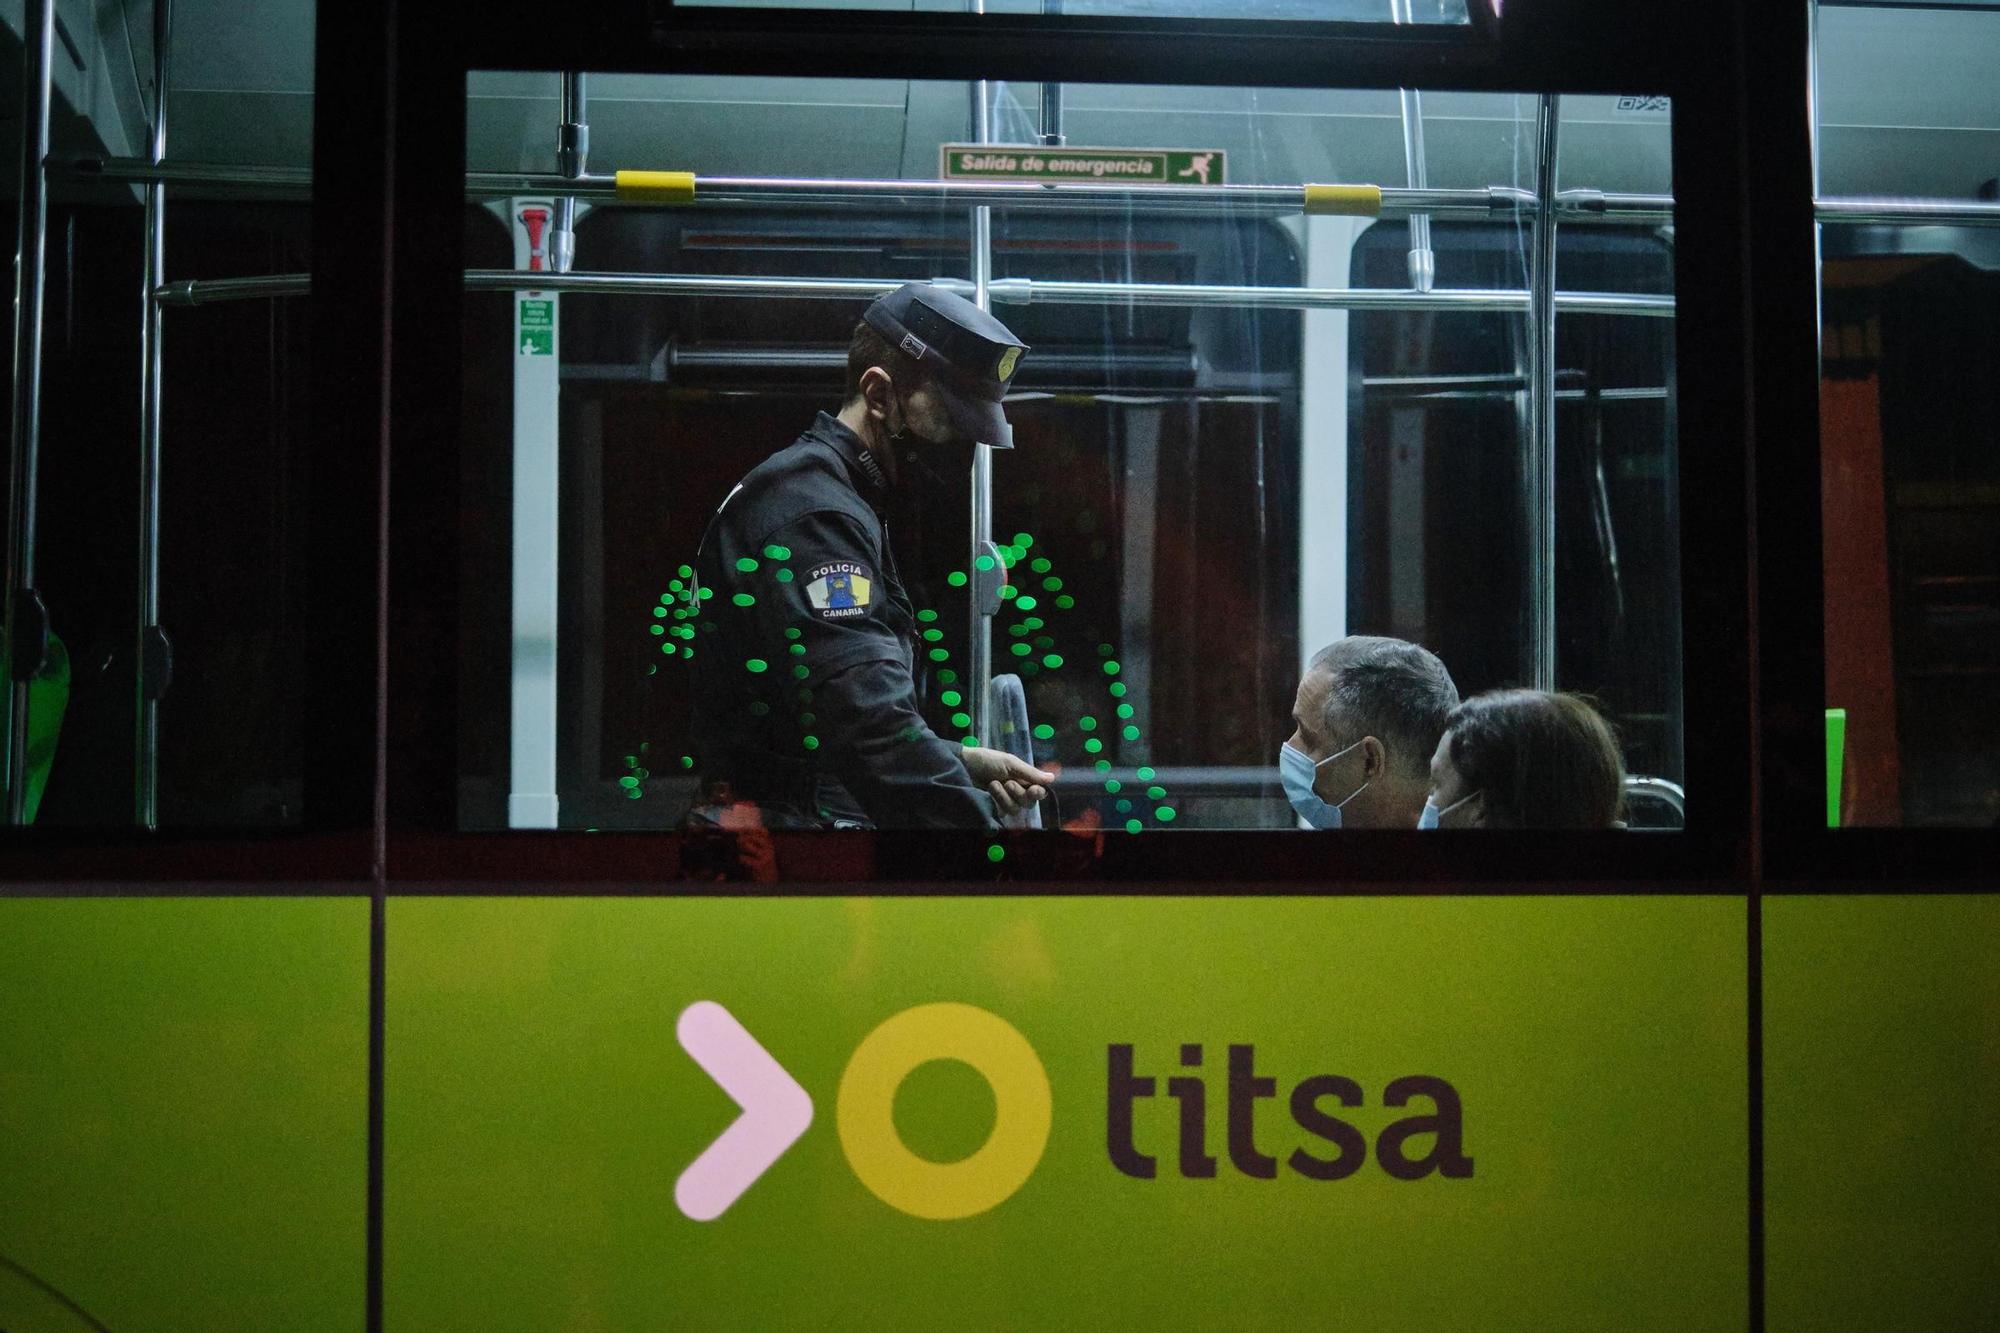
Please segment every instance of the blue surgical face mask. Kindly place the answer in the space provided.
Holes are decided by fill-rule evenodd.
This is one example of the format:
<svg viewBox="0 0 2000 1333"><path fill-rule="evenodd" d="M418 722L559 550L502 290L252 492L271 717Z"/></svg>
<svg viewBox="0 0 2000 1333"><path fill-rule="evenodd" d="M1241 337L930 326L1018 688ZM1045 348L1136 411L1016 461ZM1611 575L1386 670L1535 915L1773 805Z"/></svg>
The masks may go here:
<svg viewBox="0 0 2000 1333"><path fill-rule="evenodd" d="M1471 793L1441 810L1436 804L1434 794L1427 795L1424 807L1416 827L1420 829L1439 829L1442 815L1456 809L1481 793L1477 791Z"/></svg>
<svg viewBox="0 0 2000 1333"><path fill-rule="evenodd" d="M1279 757L1280 776L1289 802L1298 816L1315 829L1329 830L1342 828L1341 808L1369 785L1366 781L1337 805L1325 802L1314 790L1317 769L1340 758L1363 743L1358 742L1316 763L1307 754L1286 741L1281 746Z"/></svg>

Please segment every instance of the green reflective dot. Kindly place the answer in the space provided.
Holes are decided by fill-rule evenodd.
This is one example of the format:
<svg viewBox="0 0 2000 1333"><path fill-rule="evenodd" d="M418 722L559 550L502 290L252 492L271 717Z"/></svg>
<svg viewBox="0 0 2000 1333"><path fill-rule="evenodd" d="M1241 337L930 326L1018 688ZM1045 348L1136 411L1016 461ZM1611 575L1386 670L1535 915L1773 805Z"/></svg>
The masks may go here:
<svg viewBox="0 0 2000 1333"><path fill-rule="evenodd" d="M1019 554L1014 548L1006 547L1001 549L1000 558L1003 567L1009 569L1013 568L1019 559Z"/></svg>
<svg viewBox="0 0 2000 1333"><path fill-rule="evenodd" d="M758 658L747 659L745 664L746 670L753 674L760 674L768 670L768 664L764 659Z"/></svg>
<svg viewBox="0 0 2000 1333"><path fill-rule="evenodd" d="M691 755L684 755L680 757L680 764L683 769L691 769L694 765L694 761Z"/></svg>
<svg viewBox="0 0 2000 1333"><path fill-rule="evenodd" d="M693 627L689 626L682 626L676 628L676 637L691 641L695 636L695 631Z"/></svg>
<svg viewBox="0 0 2000 1333"><path fill-rule="evenodd" d="M1122 790L1122 783L1116 779L1107 779L1104 784L1104 790L1109 793L1115 794Z"/></svg>
<svg viewBox="0 0 2000 1333"><path fill-rule="evenodd" d="M764 548L763 553L766 557L775 561L781 561L789 558L791 554L790 549L782 545L772 544Z"/></svg>
<svg viewBox="0 0 2000 1333"><path fill-rule="evenodd" d="M923 631L923 638L929 642L939 642L944 636L941 630L934 628L930 628Z"/></svg>
<svg viewBox="0 0 2000 1333"><path fill-rule="evenodd" d="M997 863L1003 860L1005 856L1005 850L1001 845L995 844L989 846L986 851L986 855L989 862Z"/></svg>
<svg viewBox="0 0 2000 1333"><path fill-rule="evenodd" d="M1115 698L1124 698L1127 692L1127 687L1121 682L1114 682L1108 688L1108 692Z"/></svg>
<svg viewBox="0 0 2000 1333"><path fill-rule="evenodd" d="M800 713L798 717L798 722L801 727L811 727L816 722L816 715L812 712L809 711Z"/></svg>
<svg viewBox="0 0 2000 1333"><path fill-rule="evenodd" d="M789 567L778 569L776 576L777 581L781 583L789 583L794 580L794 576L793 572Z"/></svg>
<svg viewBox="0 0 2000 1333"><path fill-rule="evenodd" d="M995 566L995 558L989 555L982 554L975 559L974 565L977 570L983 572L992 570Z"/></svg>
<svg viewBox="0 0 2000 1333"><path fill-rule="evenodd" d="M1126 814L1130 812L1132 808L1132 802L1128 799L1120 799L1115 804L1115 810L1121 814Z"/></svg>
<svg viewBox="0 0 2000 1333"><path fill-rule="evenodd" d="M626 776L618 779L619 785L628 789L637 787L639 781L636 777Z"/></svg>
<svg viewBox="0 0 2000 1333"><path fill-rule="evenodd" d="M1106 643L1099 643L1097 646L1097 651L1100 656L1109 657L1113 655L1115 651L1113 645Z"/></svg>
<svg viewBox="0 0 2000 1333"><path fill-rule="evenodd" d="M1051 670L1059 669L1065 661L1059 654L1049 653L1042 658L1043 665Z"/></svg>
<svg viewBox="0 0 2000 1333"><path fill-rule="evenodd" d="M794 665L793 672L795 679L802 680L808 679L811 673L809 667L803 664Z"/></svg>
<svg viewBox="0 0 2000 1333"><path fill-rule="evenodd" d="M1052 564L1046 557L1038 557L1031 562L1031 569L1037 574L1047 574L1052 568Z"/></svg>
<svg viewBox="0 0 2000 1333"><path fill-rule="evenodd" d="M1098 724L1097 720L1094 716L1084 715L1078 719L1078 724L1080 729L1087 732L1096 730Z"/></svg>
<svg viewBox="0 0 2000 1333"><path fill-rule="evenodd" d="M768 703L760 700L750 703L749 712L754 716L761 717L768 716L771 710Z"/></svg>
<svg viewBox="0 0 2000 1333"><path fill-rule="evenodd" d="M999 590L999 595L1002 600L1010 600L1018 597L1018 589L1010 585L1003 585Z"/></svg>
<svg viewBox="0 0 2000 1333"><path fill-rule="evenodd" d="M968 581L968 577L963 571L954 571L947 575L947 583L953 587L964 587Z"/></svg>
<svg viewBox="0 0 2000 1333"><path fill-rule="evenodd" d="M1156 776L1155 770L1149 766L1142 766L1136 770L1136 775L1139 780L1147 782L1153 781Z"/></svg>
<svg viewBox="0 0 2000 1333"><path fill-rule="evenodd" d="M938 614L935 610L925 609L917 612L917 618L920 622L927 623L935 622L939 618Z"/></svg>
<svg viewBox="0 0 2000 1333"><path fill-rule="evenodd" d="M1127 832L1133 834L1139 834L1143 829L1143 824L1137 819L1127 820L1125 827Z"/></svg>
<svg viewBox="0 0 2000 1333"><path fill-rule="evenodd" d="M819 740L816 736L808 734L802 738L802 747L809 751L817 750L820 744Z"/></svg>
<svg viewBox="0 0 2000 1333"><path fill-rule="evenodd" d="M667 628L663 625L656 624L649 627L651 634L658 636L664 636Z"/></svg>
<svg viewBox="0 0 2000 1333"><path fill-rule="evenodd" d="M624 757L624 761L627 767L636 769L638 766L638 755L628 755Z"/></svg>
<svg viewBox="0 0 2000 1333"><path fill-rule="evenodd" d="M749 607L754 605L756 600L753 595L746 593L737 593L732 596L732 602L739 607Z"/></svg>
<svg viewBox="0 0 2000 1333"><path fill-rule="evenodd" d="M1051 576L1043 579L1042 584L1045 591L1053 593L1061 591L1064 585L1061 577ZM1058 604L1061 604L1062 599L1058 599Z"/></svg>
<svg viewBox="0 0 2000 1333"><path fill-rule="evenodd" d="M674 656L677 652L677 646L670 642L661 644L661 651L663 655Z"/></svg>
<svg viewBox="0 0 2000 1333"><path fill-rule="evenodd" d="M929 660L940 663L949 660L949 652L941 648L932 648L928 654Z"/></svg>
<svg viewBox="0 0 2000 1333"><path fill-rule="evenodd" d="M1052 739L1055 734L1054 726L1047 724L1038 724L1033 730L1033 734L1037 739L1044 740Z"/></svg>
<svg viewBox="0 0 2000 1333"><path fill-rule="evenodd" d="M738 559L735 563L735 568L742 572L754 572L760 567L758 559L746 556Z"/></svg>
<svg viewBox="0 0 2000 1333"><path fill-rule="evenodd" d="M1024 678L1033 678L1039 675L1042 669L1038 663L1030 659L1016 664L1019 672Z"/></svg>
<svg viewBox="0 0 2000 1333"><path fill-rule="evenodd" d="M962 702L964 697L956 690L944 690L940 697L943 704L948 707L958 707Z"/></svg>
<svg viewBox="0 0 2000 1333"><path fill-rule="evenodd" d="M1135 741L1139 739L1141 733L1139 728L1135 725L1127 725L1122 729L1121 734L1126 741Z"/></svg>
<svg viewBox="0 0 2000 1333"><path fill-rule="evenodd" d="M1103 662L1102 668L1105 674L1115 676L1121 671L1120 664L1114 660Z"/></svg>
<svg viewBox="0 0 2000 1333"><path fill-rule="evenodd" d="M1067 610L1071 609L1075 606L1074 598L1066 594L1056 598L1056 605L1058 609Z"/></svg>
<svg viewBox="0 0 2000 1333"><path fill-rule="evenodd" d="M1015 637L1022 637L1026 635L1030 632L1026 624L1022 623L1018 623L1009 627L1009 634Z"/></svg>
<svg viewBox="0 0 2000 1333"><path fill-rule="evenodd" d="M961 730L969 729L971 722L969 715L963 712L954 712L950 718L950 725Z"/></svg>
<svg viewBox="0 0 2000 1333"><path fill-rule="evenodd" d="M1033 645L1039 650L1045 650L1053 648L1054 642L1052 636L1042 635L1032 639Z"/></svg>
<svg viewBox="0 0 2000 1333"><path fill-rule="evenodd" d="M1176 812L1174 808L1169 806L1159 806L1154 812L1156 818L1164 823L1169 823L1174 821L1176 817Z"/></svg>
<svg viewBox="0 0 2000 1333"><path fill-rule="evenodd" d="M1122 719L1131 719L1134 715L1134 707L1128 703L1120 703L1116 709L1118 717Z"/></svg>
<svg viewBox="0 0 2000 1333"><path fill-rule="evenodd" d="M1034 538L1026 532L1019 532L1013 535L1012 544L1024 550L1032 546Z"/></svg>
<svg viewBox="0 0 2000 1333"><path fill-rule="evenodd" d="M1025 611L1034 609L1038 602L1032 595L1021 595L1016 598L1016 604L1018 609Z"/></svg>
<svg viewBox="0 0 2000 1333"><path fill-rule="evenodd" d="M1025 657L1031 654L1034 651L1029 643L1021 642L1010 645L1010 650L1014 655Z"/></svg>
<svg viewBox="0 0 2000 1333"><path fill-rule="evenodd" d="M669 615L669 610L666 606L662 605L653 607L653 615L657 618L665 618Z"/></svg>
<svg viewBox="0 0 2000 1333"><path fill-rule="evenodd" d="M799 643L794 643L789 646L788 651L790 655L801 657L805 656L807 651L803 644Z"/></svg>
<svg viewBox="0 0 2000 1333"><path fill-rule="evenodd" d="M1109 760L1101 759L1095 761L1094 768L1101 773L1111 771L1113 766Z"/></svg>
<svg viewBox="0 0 2000 1333"><path fill-rule="evenodd" d="M1086 739L1084 743L1084 747L1087 752L1094 754L1101 752L1103 748L1103 742L1095 737Z"/></svg>
<svg viewBox="0 0 2000 1333"><path fill-rule="evenodd" d="M785 637L789 640L797 640L801 638L802 634L801 630L795 627L790 627L785 630Z"/></svg>
<svg viewBox="0 0 2000 1333"><path fill-rule="evenodd" d="M1163 800L1167 794L1165 788L1157 785L1147 787L1147 795L1149 799L1156 800Z"/></svg>
<svg viewBox="0 0 2000 1333"><path fill-rule="evenodd" d="M694 577L694 565L683 565L678 569L673 572L685 579L690 579Z"/></svg>
<svg viewBox="0 0 2000 1333"><path fill-rule="evenodd" d="M650 770L640 767L635 770L633 776L643 781L650 777Z"/></svg>
<svg viewBox="0 0 2000 1333"><path fill-rule="evenodd" d="M705 601L713 598L716 590L708 587L704 587L699 590L699 599Z"/></svg>
<svg viewBox="0 0 2000 1333"><path fill-rule="evenodd" d="M814 694L812 690L808 688L801 688L796 693L796 698L802 703L809 704L813 702Z"/></svg>
<svg viewBox="0 0 2000 1333"><path fill-rule="evenodd" d="M949 685L957 682L958 676L954 670L945 669L936 672L936 678L939 683Z"/></svg>
<svg viewBox="0 0 2000 1333"><path fill-rule="evenodd" d="M960 738L962 745L977 748L980 744L979 738L975 735L968 733Z"/></svg>

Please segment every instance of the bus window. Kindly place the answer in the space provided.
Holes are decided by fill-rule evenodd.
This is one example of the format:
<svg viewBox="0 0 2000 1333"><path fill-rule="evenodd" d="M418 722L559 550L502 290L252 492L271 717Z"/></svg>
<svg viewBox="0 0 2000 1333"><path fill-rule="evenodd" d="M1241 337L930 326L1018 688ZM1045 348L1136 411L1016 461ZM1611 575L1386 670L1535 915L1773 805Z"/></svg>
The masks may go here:
<svg viewBox="0 0 2000 1333"><path fill-rule="evenodd" d="M1551 99L1479 94L590 76L584 91L549 74L475 74L469 83L469 169L485 195L468 207L459 803L462 828L663 829L745 808L774 827L927 824L934 816L822 794L856 758L825 739L851 726L796 627L762 620L774 600L810 615L889 606L912 651L889 709L922 744L1006 751L1053 780L1021 822L1092 832L1419 826L1451 705L1502 690L1553 692L1602 739L1589 779L1612 794L1566 805L1512 772L1438 824L1680 826L1682 767L1668 108L1654 97ZM1001 372L1015 448L889 480L857 522L873 555L794 568L789 544L758 534L720 570L703 533L752 470L857 401L848 453L903 437L850 394L849 347L871 301L910 281L983 305L1027 351ZM1449 679L1417 703L1389 660L1347 664L1357 635L1433 649ZM1602 196L1554 211L1557 264L1538 258L1539 143L1563 143L1561 186ZM589 180L565 202L552 133L564 107L590 121ZM1361 722L1362 701L1401 689L1394 719ZM839 607L798 600L831 571ZM1284 777L1286 746L1307 759L1305 789ZM675 166L607 188L611 171ZM1506 737L1514 712L1480 713Z"/></svg>
<svg viewBox="0 0 2000 1333"><path fill-rule="evenodd" d="M2000 403L1991 369L2000 346L2000 178L1980 143L1996 128L1987 67L2000 43L2000 15L1989 11L1825 5L1817 15L1818 159L1822 255L1821 410L1828 736L1827 823L1847 826L2000 827L2000 493L2000 466L1990 429Z"/></svg>

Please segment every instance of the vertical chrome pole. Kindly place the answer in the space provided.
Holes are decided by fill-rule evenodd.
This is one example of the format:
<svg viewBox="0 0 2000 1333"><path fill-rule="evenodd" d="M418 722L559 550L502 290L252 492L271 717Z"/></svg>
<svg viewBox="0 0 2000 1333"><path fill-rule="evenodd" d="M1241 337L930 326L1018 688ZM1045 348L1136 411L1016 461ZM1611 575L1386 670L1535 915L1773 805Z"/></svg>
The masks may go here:
<svg viewBox="0 0 2000 1333"><path fill-rule="evenodd" d="M580 178L586 172L589 147L586 76L583 72L565 72L560 75L561 120L558 137L558 165L561 175L571 179ZM574 262L575 243L576 199L570 195L556 198L550 246L551 270L558 273L570 272Z"/></svg>
<svg viewBox="0 0 2000 1333"><path fill-rule="evenodd" d="M0 782L6 789L6 824L26 823L29 680L40 668L46 626L34 588L46 238L46 160L49 150L55 0L28 0L24 7L22 135L14 316L13 408L10 442L10 496L5 573L7 725ZM33 643L23 643L24 634L32 629Z"/></svg>
<svg viewBox="0 0 2000 1333"><path fill-rule="evenodd" d="M993 618L984 613L975 590L972 603L968 653L971 732L982 744L990 740ZM987 551L992 539L992 449L983 443L975 447L971 478L969 561ZM991 310L992 246L992 214L989 205L971 209L971 270L975 303L983 310ZM982 79L971 84L972 138L980 144L992 141L989 84ZM973 13L984 13L984 0L968 0ZM967 587L978 590L981 581L974 577Z"/></svg>
<svg viewBox="0 0 2000 1333"><path fill-rule="evenodd" d="M167 684L166 638L160 627L159 568L161 478L162 310L155 293L164 280L165 186L155 180L145 186L145 237L142 261L140 521L137 637L135 644L135 824L144 829L158 828L158 704ZM154 109L148 153L151 164L161 164L165 155L171 40L171 0L154 0Z"/></svg>
<svg viewBox="0 0 2000 1333"><path fill-rule="evenodd" d="M1808 32L1807 107L1813 197L1816 215L1822 191L1821 166L1821 110L1819 92L1820 46L1818 0L1805 0L1807 7ZM1823 315L1824 297L1822 240L1823 226L1815 215L1814 238L1816 343L1822 347L1821 357L1823 362Z"/></svg>
<svg viewBox="0 0 2000 1333"><path fill-rule="evenodd" d="M1044 148L1064 147L1062 84L1046 78L1041 85L1040 106L1040 142ZM1062 0L1042 0L1042 10L1044 14L1058 15L1062 13Z"/></svg>
<svg viewBox="0 0 2000 1333"><path fill-rule="evenodd" d="M1427 189L1427 158L1425 146L1421 94L1417 89L1399 89L1408 185L1413 189ZM1408 257L1408 275L1412 289L1427 292L1433 289L1435 277L1435 260L1431 242L1430 216L1419 212L1409 217L1410 247ZM1392 23L1413 23L1412 0L1390 0Z"/></svg>
<svg viewBox="0 0 2000 1333"><path fill-rule="evenodd" d="M1555 533L1555 312L1557 144L1560 99L1556 94L1542 94L1538 100L1536 187L1529 311L1530 367L1530 435L1525 452L1524 488L1529 544L1530 614L1529 637L1530 677L1536 689L1555 690L1557 645Z"/></svg>

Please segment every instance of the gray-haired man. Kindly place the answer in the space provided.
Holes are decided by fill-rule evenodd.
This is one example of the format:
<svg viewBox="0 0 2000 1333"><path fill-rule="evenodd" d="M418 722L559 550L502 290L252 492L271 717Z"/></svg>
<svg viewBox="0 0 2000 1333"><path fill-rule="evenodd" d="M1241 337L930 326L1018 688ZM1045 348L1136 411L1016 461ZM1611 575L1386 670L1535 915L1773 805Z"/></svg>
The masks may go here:
<svg viewBox="0 0 2000 1333"><path fill-rule="evenodd" d="M1429 790L1428 763L1442 733L1446 717L1459 702L1458 691L1443 663L1430 651L1401 639L1350 635L1316 653L1299 686L1293 710L1295 731L1279 750L1279 767L1287 797L1300 818L1314 828L1414 828Z"/></svg>

